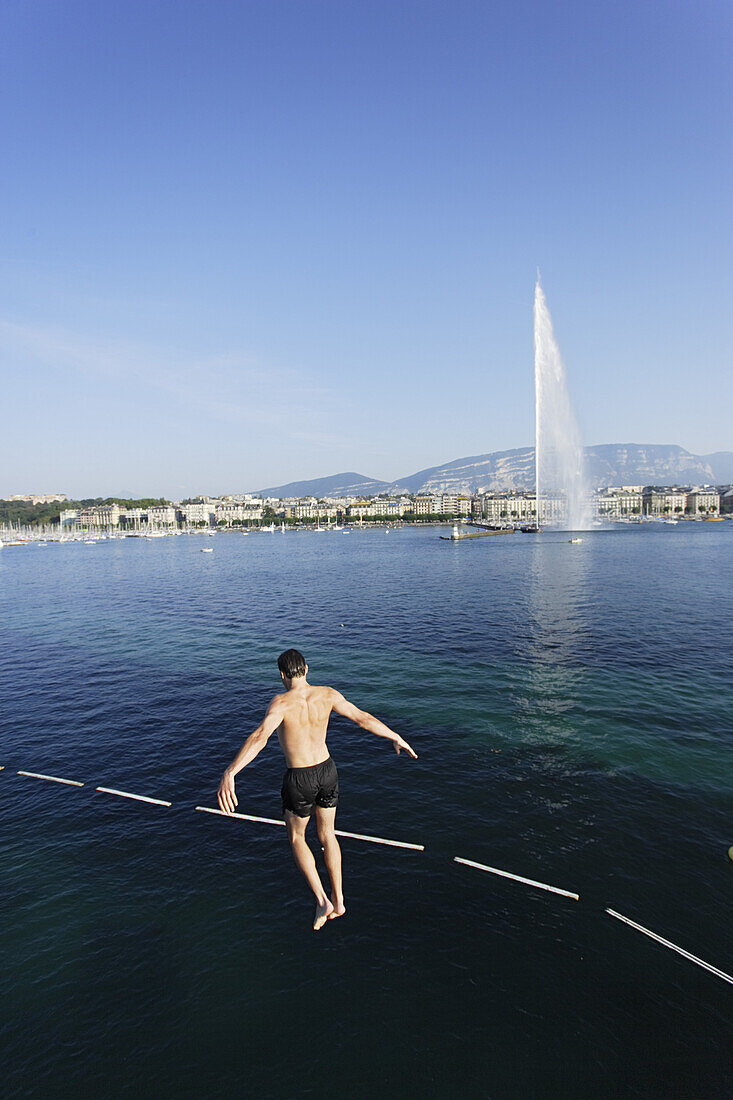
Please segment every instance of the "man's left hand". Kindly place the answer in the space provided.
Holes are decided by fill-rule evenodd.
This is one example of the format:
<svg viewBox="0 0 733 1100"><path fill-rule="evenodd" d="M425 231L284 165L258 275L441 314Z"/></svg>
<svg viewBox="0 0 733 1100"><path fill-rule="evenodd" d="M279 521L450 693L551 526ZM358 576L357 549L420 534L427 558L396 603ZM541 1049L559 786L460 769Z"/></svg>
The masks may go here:
<svg viewBox="0 0 733 1100"><path fill-rule="evenodd" d="M235 789L234 778L226 771L221 780L218 791L218 802L221 810L226 813L232 813L238 805Z"/></svg>

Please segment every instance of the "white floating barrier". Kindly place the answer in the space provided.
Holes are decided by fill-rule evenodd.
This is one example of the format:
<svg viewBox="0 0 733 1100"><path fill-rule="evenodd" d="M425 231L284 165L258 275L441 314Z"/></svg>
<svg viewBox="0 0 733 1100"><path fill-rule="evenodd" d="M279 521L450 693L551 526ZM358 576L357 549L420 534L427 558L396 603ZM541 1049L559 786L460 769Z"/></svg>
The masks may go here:
<svg viewBox="0 0 733 1100"><path fill-rule="evenodd" d="M459 857L454 857L455 862L520 882L535 887L579 901L579 895L575 893L527 878L496 868Z"/></svg>
<svg viewBox="0 0 733 1100"><path fill-rule="evenodd" d="M419 851L425 851L424 845L420 845L383 838L360 834L339 830L335 830L336 835L349 838L390 846Z"/></svg>
<svg viewBox="0 0 733 1100"><path fill-rule="evenodd" d="M152 798L114 789L99 786L95 788L98 792L107 793L149 803L170 807L172 803L168 801Z"/></svg>
<svg viewBox="0 0 733 1100"><path fill-rule="evenodd" d="M339 830L334 830L337 836L345 837L380 844L415 850L424 851L424 846L383 838L360 834ZM196 806L195 810L219 815L227 817L234 817L245 820L285 827L285 822L280 819L273 819L235 812L229 813L211 807Z"/></svg>
<svg viewBox="0 0 733 1100"><path fill-rule="evenodd" d="M605 912L610 915L651 938L659 943L698 965L727 982L733 985L733 977L660 936L608 907Z"/></svg>
<svg viewBox="0 0 733 1100"><path fill-rule="evenodd" d="M260 817L236 812L228 813L219 809L201 806L196 806L194 810L223 816L237 818L245 820L285 827L285 823L283 820Z"/></svg>
<svg viewBox="0 0 733 1100"><path fill-rule="evenodd" d="M610 908L606 908L604 912L631 927L732 985L733 977L696 956ZM487 865L456 856L454 862L579 901L578 894ZM335 830L337 836L416 851L425 851L425 846L341 830ZM194 810L229 817L233 817L248 821L285 827L285 822L281 820L234 812L230 813L212 807L196 806ZM101 786L97 786L96 791L147 803L171 807L172 802ZM85 786L84 782L22 770L18 770L17 775L79 787ZM5 766L0 764L0 771L5 770Z"/></svg>
<svg viewBox="0 0 733 1100"><path fill-rule="evenodd" d="M18 771L18 775L40 779L78 787L82 787L84 783L67 779L38 773L34 773L26 771Z"/></svg>

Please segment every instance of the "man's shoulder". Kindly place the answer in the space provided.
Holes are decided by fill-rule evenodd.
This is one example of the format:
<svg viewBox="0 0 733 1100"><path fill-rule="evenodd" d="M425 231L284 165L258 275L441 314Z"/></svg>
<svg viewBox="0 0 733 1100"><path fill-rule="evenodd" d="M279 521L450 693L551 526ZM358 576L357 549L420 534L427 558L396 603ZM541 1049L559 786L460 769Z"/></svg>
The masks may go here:
<svg viewBox="0 0 733 1100"><path fill-rule="evenodd" d="M313 685L312 690L322 699L328 699L330 700L339 696L340 694L337 690L330 686L326 685Z"/></svg>
<svg viewBox="0 0 733 1100"><path fill-rule="evenodd" d="M334 688L328 685L312 685L310 698L312 703L320 707L325 707L332 709L338 705L343 700L343 696Z"/></svg>

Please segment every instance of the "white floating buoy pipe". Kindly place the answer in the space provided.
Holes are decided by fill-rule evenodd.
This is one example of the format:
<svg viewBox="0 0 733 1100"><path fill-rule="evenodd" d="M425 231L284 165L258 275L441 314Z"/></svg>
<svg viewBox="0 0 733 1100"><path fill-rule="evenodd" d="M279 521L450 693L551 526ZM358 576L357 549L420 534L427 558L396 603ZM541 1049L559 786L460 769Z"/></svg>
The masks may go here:
<svg viewBox="0 0 733 1100"><path fill-rule="evenodd" d="M733 977L715 967L680 947L617 912L607 908L605 912L689 960L717 976L728 983L733 984Z"/></svg>
<svg viewBox="0 0 733 1100"><path fill-rule="evenodd" d="M424 851L424 846L395 840L350 832L336 829L335 834L339 836L368 842L420 851ZM285 827L285 822L280 819L274 819L234 812L230 813L213 808L201 806L196 806L194 810L251 821Z"/></svg>
<svg viewBox="0 0 733 1100"><path fill-rule="evenodd" d="M40 779L78 787L82 787L84 783L63 778L43 774L24 771L18 771L18 775Z"/></svg>
<svg viewBox="0 0 733 1100"><path fill-rule="evenodd" d="M115 789L98 786L95 788L97 791L144 802L171 807L172 802L158 799L122 791Z"/></svg>
<svg viewBox="0 0 733 1100"><path fill-rule="evenodd" d="M195 810L227 817L231 817L256 822L285 827L285 821L278 819L273 819L240 813L233 812L229 813L215 808L200 806L196 806Z"/></svg>
<svg viewBox="0 0 733 1100"><path fill-rule="evenodd" d="M468 866L490 873L513 880L576 900L580 900L578 894L496 868L459 857L454 857L454 861L460 864Z"/></svg>
<svg viewBox="0 0 733 1100"><path fill-rule="evenodd" d="M412 843L398 841L390 839L354 833L336 829L334 833L338 836L374 843L406 849L420 851L425 851L424 845L419 845Z"/></svg>

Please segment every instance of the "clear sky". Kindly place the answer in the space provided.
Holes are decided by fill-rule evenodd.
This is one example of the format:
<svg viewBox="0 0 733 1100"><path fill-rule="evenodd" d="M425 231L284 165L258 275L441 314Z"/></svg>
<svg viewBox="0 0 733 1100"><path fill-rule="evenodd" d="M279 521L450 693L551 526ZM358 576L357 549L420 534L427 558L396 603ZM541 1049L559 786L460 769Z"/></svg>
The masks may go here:
<svg viewBox="0 0 733 1100"><path fill-rule="evenodd" d="M61 490L75 496L235 492L349 469L387 480L460 456L533 443L532 297L539 265L585 442L676 442L698 453L732 449L730 268L733 255L733 8L728 0L68 0L4 0L0 8L1 235L0 244L0 493Z"/></svg>

